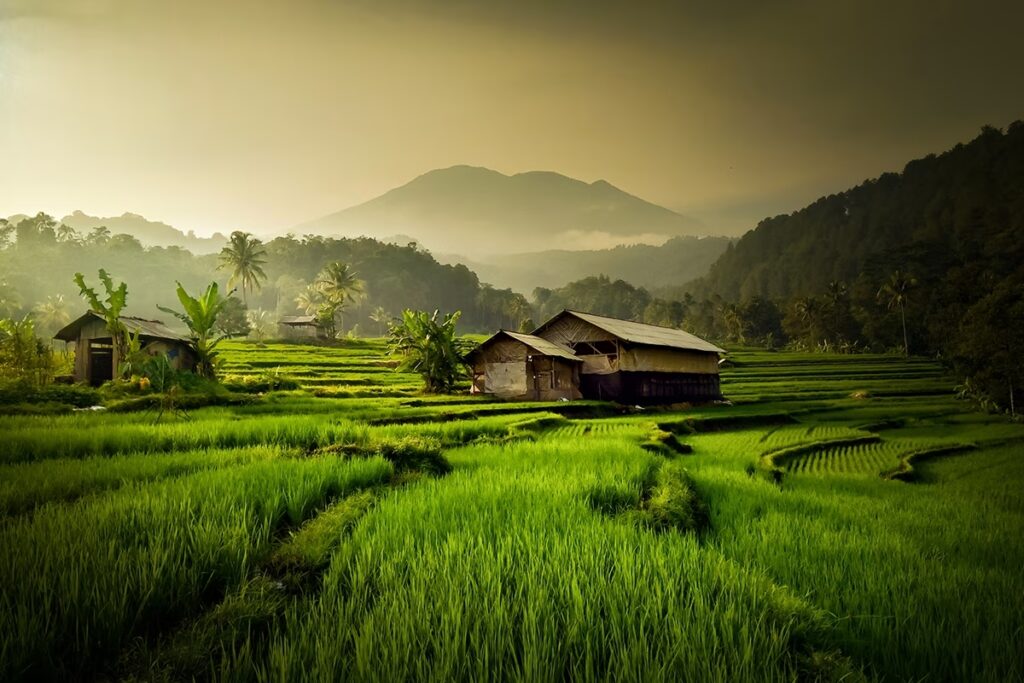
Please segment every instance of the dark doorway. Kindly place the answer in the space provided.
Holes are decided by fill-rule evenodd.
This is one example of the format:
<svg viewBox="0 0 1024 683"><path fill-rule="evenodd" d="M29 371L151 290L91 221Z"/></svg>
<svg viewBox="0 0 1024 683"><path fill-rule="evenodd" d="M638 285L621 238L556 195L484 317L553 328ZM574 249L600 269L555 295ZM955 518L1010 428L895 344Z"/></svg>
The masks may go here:
<svg viewBox="0 0 1024 683"><path fill-rule="evenodd" d="M98 386L104 382L113 379L113 348L111 344L91 341L89 345L89 383L93 386Z"/></svg>

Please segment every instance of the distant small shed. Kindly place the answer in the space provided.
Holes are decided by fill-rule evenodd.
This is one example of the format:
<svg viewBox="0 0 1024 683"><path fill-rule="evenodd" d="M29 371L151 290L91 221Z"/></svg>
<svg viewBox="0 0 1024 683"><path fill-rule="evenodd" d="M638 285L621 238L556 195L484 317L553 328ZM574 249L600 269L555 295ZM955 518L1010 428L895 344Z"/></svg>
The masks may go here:
<svg viewBox="0 0 1024 683"><path fill-rule="evenodd" d="M53 338L75 345L74 380L86 381L95 386L114 378L116 369L121 361L105 320L99 313L89 311L57 332ZM195 367L196 355L189 339L170 330L160 321L121 315L120 320L129 333L139 335L142 350L153 356L162 354L166 356L172 368L179 370L190 370Z"/></svg>
<svg viewBox="0 0 1024 683"><path fill-rule="evenodd" d="M581 398L579 387L579 369L582 362L565 346L536 336L501 330L474 349L466 358L472 368L472 393L490 394L502 398L543 401L564 399L571 400Z"/></svg>
<svg viewBox="0 0 1024 683"><path fill-rule="evenodd" d="M314 315L300 315L298 316L285 316L280 319L278 323L280 336L285 339L307 339L320 337L321 332L321 328Z"/></svg>

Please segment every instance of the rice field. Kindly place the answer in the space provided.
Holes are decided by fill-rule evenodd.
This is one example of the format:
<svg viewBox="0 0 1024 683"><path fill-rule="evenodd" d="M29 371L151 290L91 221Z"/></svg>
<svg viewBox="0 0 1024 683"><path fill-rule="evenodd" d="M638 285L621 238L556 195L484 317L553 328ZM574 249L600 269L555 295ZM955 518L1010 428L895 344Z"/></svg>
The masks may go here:
<svg viewBox="0 0 1024 683"><path fill-rule="evenodd" d="M723 374L723 390L733 404L671 410L590 403L504 403L467 395L423 396L416 376L395 371L379 340L360 340L339 348L234 342L224 345L229 381L267 387L252 403L190 410L187 419L102 411L0 419L0 676L1 680L416 680L708 680L1024 680L1024 498L1024 425L977 413L953 398L951 383L936 363L883 356L839 356L739 351Z"/></svg>

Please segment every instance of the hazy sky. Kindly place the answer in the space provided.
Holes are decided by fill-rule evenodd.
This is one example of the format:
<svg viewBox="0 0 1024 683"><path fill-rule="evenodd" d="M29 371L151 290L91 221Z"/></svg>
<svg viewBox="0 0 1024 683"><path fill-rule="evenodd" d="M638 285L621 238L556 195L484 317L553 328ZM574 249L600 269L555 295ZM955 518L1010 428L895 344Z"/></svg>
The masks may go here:
<svg viewBox="0 0 1024 683"><path fill-rule="evenodd" d="M0 0L0 215L43 210L59 216L76 209L107 216L130 211L202 233L240 229L271 233L367 199L433 168L465 163L504 171L553 170L588 181L603 178L634 194L697 217L714 233L739 234L765 215L788 211L886 170L899 170L907 160L972 138L983 123L1003 126L1024 115L1024 2L850 1L642 2L506 0L284 0L278 1Z"/></svg>

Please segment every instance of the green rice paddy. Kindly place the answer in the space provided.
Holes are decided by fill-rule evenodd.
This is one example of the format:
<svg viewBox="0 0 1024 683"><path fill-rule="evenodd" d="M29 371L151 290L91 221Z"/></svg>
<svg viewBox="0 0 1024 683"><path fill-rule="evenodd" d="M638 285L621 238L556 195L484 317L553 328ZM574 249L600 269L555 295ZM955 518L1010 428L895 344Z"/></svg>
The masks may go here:
<svg viewBox="0 0 1024 683"><path fill-rule="evenodd" d="M722 377L731 405L646 409L586 402L542 404L502 403L468 395L422 396L417 376L395 371L379 340L364 340L339 348L234 342L224 344L229 381L256 383L288 379L300 388L263 394L251 404L190 410L188 419L106 412L0 417L0 679L315 681L356 680L694 680L1024 680L1024 425L976 413L953 397L951 381L936 363L917 359L739 351Z"/></svg>

